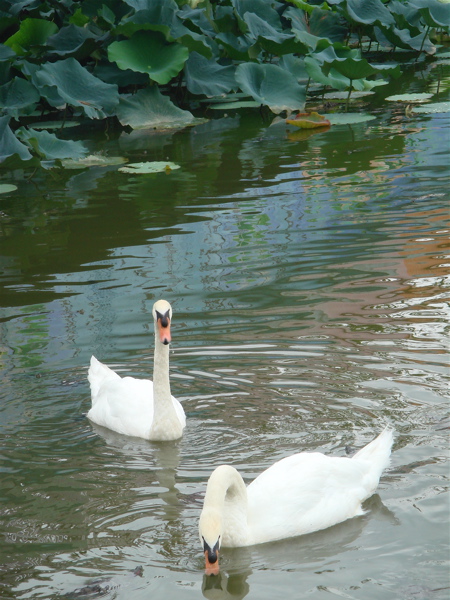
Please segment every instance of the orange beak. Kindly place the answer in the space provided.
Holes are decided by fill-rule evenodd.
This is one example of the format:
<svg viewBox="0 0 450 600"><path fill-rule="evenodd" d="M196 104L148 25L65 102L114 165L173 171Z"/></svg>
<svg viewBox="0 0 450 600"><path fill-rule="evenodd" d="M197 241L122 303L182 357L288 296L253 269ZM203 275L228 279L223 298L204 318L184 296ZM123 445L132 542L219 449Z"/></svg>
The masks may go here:
<svg viewBox="0 0 450 600"><path fill-rule="evenodd" d="M214 562L210 562L208 556L208 552L207 550L204 552L205 556L205 574L208 575L218 575L219 573L219 553L217 550L217 560Z"/></svg>
<svg viewBox="0 0 450 600"><path fill-rule="evenodd" d="M171 341L170 323L170 319L166 318L164 322L164 326L159 318L157 321L158 330L159 338L160 342L164 344L165 345L169 344Z"/></svg>

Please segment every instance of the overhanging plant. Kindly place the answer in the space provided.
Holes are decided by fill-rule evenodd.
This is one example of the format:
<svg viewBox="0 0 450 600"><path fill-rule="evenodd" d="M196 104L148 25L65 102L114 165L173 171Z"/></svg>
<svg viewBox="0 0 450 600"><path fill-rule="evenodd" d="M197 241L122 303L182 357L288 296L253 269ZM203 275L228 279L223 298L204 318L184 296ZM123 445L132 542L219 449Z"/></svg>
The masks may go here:
<svg viewBox="0 0 450 600"><path fill-rule="evenodd" d="M364 0L329 0L325 2L246 0L208 0L187 2L171 0L104 0L74 1L0 0L0 160L5 167L26 162L45 166L59 164L63 159L86 154L87 150L81 142L75 145L53 133L40 136L26 127L31 115L58 112L62 124L72 117L101 121L114 120L120 127L178 127L196 123L189 109L198 100L242 92L276 112L302 110L307 96L308 82L314 81L338 90L367 89L381 83L380 76L396 77L400 74L399 64L373 65L356 46L365 38L375 43L432 55L435 49L429 35L438 30L449 33L450 6L436 0Z"/></svg>

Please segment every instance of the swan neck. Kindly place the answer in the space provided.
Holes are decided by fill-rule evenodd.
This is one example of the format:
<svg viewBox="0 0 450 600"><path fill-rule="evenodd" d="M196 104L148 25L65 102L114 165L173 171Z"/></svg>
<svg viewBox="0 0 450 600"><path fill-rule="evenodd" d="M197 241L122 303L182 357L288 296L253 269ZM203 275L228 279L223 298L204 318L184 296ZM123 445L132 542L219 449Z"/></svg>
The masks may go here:
<svg viewBox="0 0 450 600"><path fill-rule="evenodd" d="M165 407L169 405L172 406L169 372L169 345L162 344L155 336L154 368L153 377L153 390L155 410L156 412L159 406Z"/></svg>
<svg viewBox="0 0 450 600"><path fill-rule="evenodd" d="M222 465L215 470L209 479L205 495L203 512L206 518L210 515L215 519L219 519L222 533L222 542L224 546L245 546L248 540L247 507L247 490L244 481L236 469L227 465Z"/></svg>

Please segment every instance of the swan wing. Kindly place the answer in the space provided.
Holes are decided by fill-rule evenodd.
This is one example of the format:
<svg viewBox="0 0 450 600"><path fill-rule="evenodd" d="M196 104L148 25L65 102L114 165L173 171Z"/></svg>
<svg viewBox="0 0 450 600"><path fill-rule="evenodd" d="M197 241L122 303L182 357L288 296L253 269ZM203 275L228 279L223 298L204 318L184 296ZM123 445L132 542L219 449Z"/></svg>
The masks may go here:
<svg viewBox="0 0 450 600"><path fill-rule="evenodd" d="M129 436L148 438L153 419L153 385L151 381L129 377L122 378L118 376L106 378L99 387L91 408L87 415L90 420L100 425Z"/></svg>
<svg viewBox="0 0 450 600"><path fill-rule="evenodd" d="M154 407L153 396L153 384L151 380L141 379L130 377L121 377L114 371L92 356L88 376L91 389L92 407L87 414L88 418L99 425L129 436L141 437L146 439L150 439L150 432L153 422ZM183 428L186 424L186 417L182 406L178 400L171 395L174 409Z"/></svg>
<svg viewBox="0 0 450 600"><path fill-rule="evenodd" d="M361 502L367 494L363 484L363 478L367 465L345 457L331 457L318 453L299 453L277 462L255 479L248 487L248 520L251 543L261 543L301 535L325 528L362 513Z"/></svg>

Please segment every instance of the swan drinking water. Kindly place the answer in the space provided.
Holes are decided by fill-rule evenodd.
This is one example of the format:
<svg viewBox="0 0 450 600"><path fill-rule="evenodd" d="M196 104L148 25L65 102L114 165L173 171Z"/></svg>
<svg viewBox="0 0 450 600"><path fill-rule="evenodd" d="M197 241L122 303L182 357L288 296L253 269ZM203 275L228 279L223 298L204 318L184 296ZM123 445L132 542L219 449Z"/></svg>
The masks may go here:
<svg viewBox="0 0 450 600"><path fill-rule="evenodd" d="M377 487L382 471L388 465L393 441L393 431L387 428L374 440L351 457L332 457L316 452L312 453L304 452L287 457L277 462L262 473L247 487L238 471L232 466L224 465L217 467L209 478L199 525L200 540L203 545L208 575L219 573L218 557L220 547L240 547L278 540L309 533L329 527L355 516L364 514L360 504L372 495Z"/></svg>
<svg viewBox="0 0 450 600"><path fill-rule="evenodd" d="M128 377L122 377L92 356L88 376L91 390L92 406L86 416L93 422L122 434L157 441L174 440L180 438L186 423L185 413L180 403L171 395L169 376L169 344L171 340L171 330L172 310L170 304L164 300L159 300L154 304L152 313L154 318L155 338L154 363L154 377L153 381Z"/></svg>

